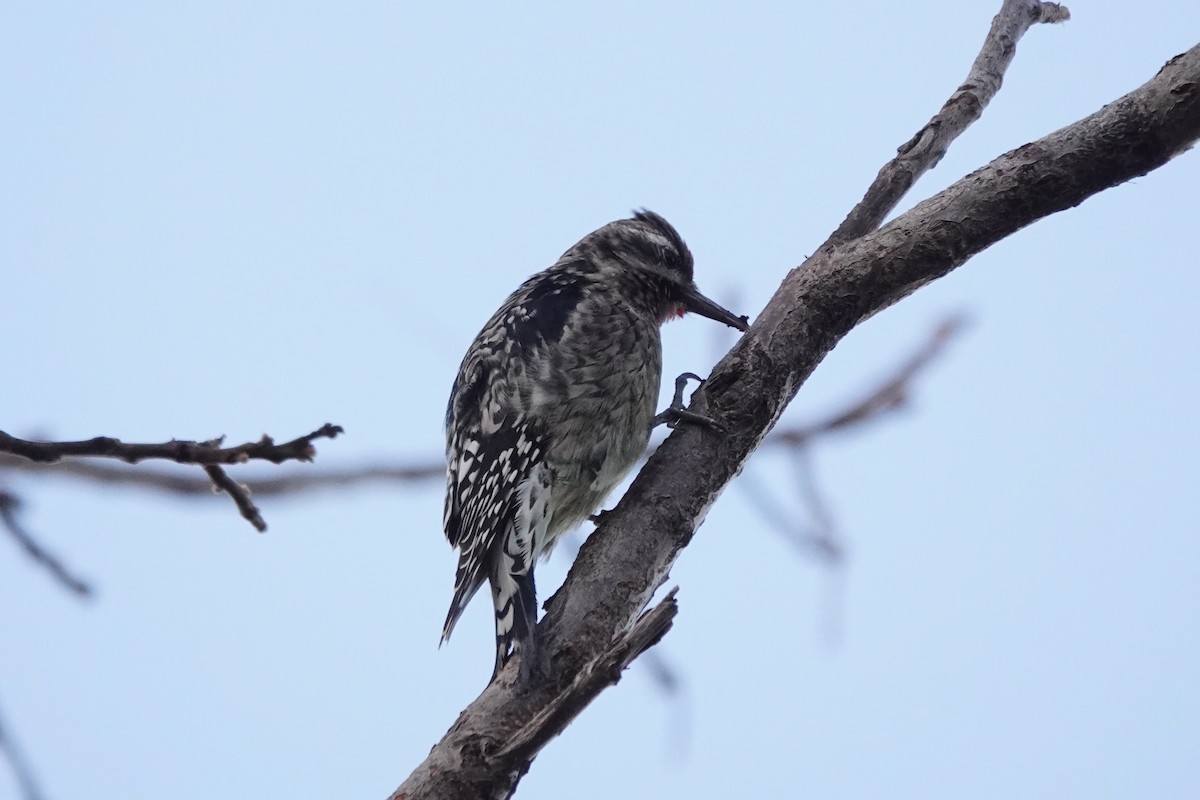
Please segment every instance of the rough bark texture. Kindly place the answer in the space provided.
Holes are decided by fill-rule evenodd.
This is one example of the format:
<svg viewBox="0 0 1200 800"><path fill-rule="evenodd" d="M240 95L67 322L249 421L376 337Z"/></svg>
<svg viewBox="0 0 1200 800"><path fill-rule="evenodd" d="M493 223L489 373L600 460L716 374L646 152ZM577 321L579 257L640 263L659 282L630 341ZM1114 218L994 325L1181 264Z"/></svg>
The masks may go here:
<svg viewBox="0 0 1200 800"><path fill-rule="evenodd" d="M1087 118L999 158L880 229L840 246L825 246L787 277L751 330L718 365L706 385L693 397L693 410L720 418L729 428L723 435L698 426L681 427L654 455L615 510L610 513L582 549L563 587L550 601L538 632L542 644L544 681L524 696L512 693L510 668L468 708L392 798L477 798L509 796L539 748L570 719L546 709L579 709L618 676L611 669L628 653L631 628L720 493L741 468L818 363L853 326L960 265L994 243L1042 217L1080 204L1085 198L1161 166L1200 139L1200 45L1168 63L1152 81ZM539 730L537 720L548 718L553 721ZM605 680L587 677L600 669Z"/></svg>

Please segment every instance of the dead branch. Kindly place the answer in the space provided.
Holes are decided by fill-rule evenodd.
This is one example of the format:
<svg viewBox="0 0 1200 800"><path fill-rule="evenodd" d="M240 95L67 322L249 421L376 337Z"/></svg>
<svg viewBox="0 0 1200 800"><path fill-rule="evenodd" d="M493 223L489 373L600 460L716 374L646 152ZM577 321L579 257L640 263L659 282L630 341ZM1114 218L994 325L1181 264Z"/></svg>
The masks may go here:
<svg viewBox="0 0 1200 800"><path fill-rule="evenodd" d="M1004 74L1015 56L1017 41L1036 23L1062 23L1070 18L1069 9L1056 3L1005 0L999 12L993 20L988 35L965 80L927 124L897 150L897 155L882 168L862 199L826 241L823 247L835 246L852 240L878 227L887 215L923 174L938 165L953 141L982 115L984 109L1001 88Z"/></svg>
<svg viewBox="0 0 1200 800"><path fill-rule="evenodd" d="M0 752L6 756L19 788L20 794L23 800L43 800L45 796L42 792L32 769L22 754L15 741L5 726L4 719L0 715Z"/></svg>
<svg viewBox="0 0 1200 800"><path fill-rule="evenodd" d="M18 519L17 515L20 504L19 498L7 491L0 489L0 521L5 529L35 563L41 566L65 588L80 597L90 597L93 591L91 585L71 572L62 561L43 547L24 527Z"/></svg>
<svg viewBox="0 0 1200 800"><path fill-rule="evenodd" d="M193 498L212 497L214 484L189 472L171 469L132 468L117 464L82 461L64 461L54 465L40 464L0 453L0 470L42 476L67 478L81 482L144 489ZM445 463L439 460L412 466L396 466L381 464L307 471L289 471L285 468L278 475L256 474L242 481L254 495L260 497L306 494L315 489L343 489L376 483L395 484L419 483L445 479Z"/></svg>
<svg viewBox="0 0 1200 800"><path fill-rule="evenodd" d="M584 545L562 588L551 598L539 629L542 683L519 695L510 685L516 668L510 665L462 714L392 798L508 797L536 754L536 747L510 748L531 722L560 703L580 675L630 629L721 492L743 466L815 367L842 337L862 321L959 266L990 245L1041 218L1076 205L1092 195L1160 167L1191 146L1200 135L1200 45L1170 61L1151 81L1084 119L999 158L876 231L840 245L832 242L787 276L760 317L692 398L693 410L721 418L730 429L724 436L697 426L680 428L659 448L617 506ZM851 226L851 236L870 226L864 222Z"/></svg>
<svg viewBox="0 0 1200 800"><path fill-rule="evenodd" d="M120 482L171 489L182 494L198 494L197 484L179 476L157 473L142 474L109 469L99 465L88 465L62 461L68 458L91 457L115 458L134 464L147 459L164 459L183 464L202 465L210 481L202 484L206 490L213 486L229 495L243 516L260 532L266 532L267 525L251 498L250 487L231 479L221 465L244 463L251 460L263 460L278 464L293 460L311 462L317 452L313 443L318 438L335 438L344 431L343 427L327 423L315 431L282 444L277 444L265 433L260 440L226 448L221 447L224 437L202 442L178 440L155 444L125 443L110 437L97 437L89 440L69 442L41 442L21 439L0 431L0 468L19 469L35 466L75 476L86 475L95 480L106 482Z"/></svg>
<svg viewBox="0 0 1200 800"><path fill-rule="evenodd" d="M272 438L264 434L260 440L226 448L221 447L224 437L202 442L182 440L153 444L125 443L110 437L97 437L88 440L65 442L43 442L24 440L0 431L0 453L9 453L39 463L54 464L67 457L102 457L119 459L134 465L146 459L164 459L183 464L214 465L240 464L252 460L265 460L277 464L292 460L310 462L315 455L314 439L335 437L345 431L339 426L327 423L313 432L282 444L276 444Z"/></svg>
<svg viewBox="0 0 1200 800"><path fill-rule="evenodd" d="M511 737L497 758L509 758L528 764L540 749L563 730L570 721L605 688L618 683L624 670L636 658L654 645L669 631L678 612L676 598L677 586L653 609L642 614L629 630L618 637L594 660L577 674L569 687L561 692Z"/></svg>
<svg viewBox="0 0 1200 800"><path fill-rule="evenodd" d="M947 344L962 331L966 324L963 316L958 315L947 318L937 325L927 341L897 368L895 372L863 397L823 420L801 426L771 432L762 444L786 445L792 447L803 445L821 435L844 430L900 408L906 403L917 375L942 354Z"/></svg>
<svg viewBox="0 0 1200 800"><path fill-rule="evenodd" d="M267 531L267 525L250 496L250 491L244 484L240 484L231 479L222 467L215 465L205 465L204 470L212 481L213 485L230 496L244 518L248 520L257 531L261 533Z"/></svg>

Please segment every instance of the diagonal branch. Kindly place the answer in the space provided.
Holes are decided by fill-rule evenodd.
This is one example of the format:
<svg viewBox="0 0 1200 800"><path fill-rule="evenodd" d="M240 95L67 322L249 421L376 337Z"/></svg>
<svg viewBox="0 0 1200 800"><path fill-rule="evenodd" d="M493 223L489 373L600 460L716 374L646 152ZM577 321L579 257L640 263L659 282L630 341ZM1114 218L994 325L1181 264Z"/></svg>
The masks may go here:
<svg viewBox="0 0 1200 800"><path fill-rule="evenodd" d="M18 519L17 511L21 503L16 496L0 488L0 523L33 561L44 568L65 588L80 597L86 598L91 596L93 590L90 584L73 574L59 558L44 548L23 526Z"/></svg>
<svg viewBox="0 0 1200 800"><path fill-rule="evenodd" d="M802 426L771 432L767 440L783 445L796 446L806 444L816 437L855 426L886 412L899 408L906 402L914 377L940 355L949 341L962 330L965 324L964 318L955 316L946 319L936 327L927 342L900 365L897 371L868 394L846 408L822 420Z"/></svg>
<svg viewBox="0 0 1200 800"><path fill-rule="evenodd" d="M624 670L637 657L653 646L669 631L678 612L677 586L653 609L642 614L628 631L620 635L593 661L577 674L572 682L509 739L497 757L529 763L540 749L563 730L602 690L618 682Z"/></svg>
<svg viewBox="0 0 1200 800"><path fill-rule="evenodd" d="M874 232L842 246L823 248L787 276L764 312L693 397L694 410L720 417L730 429L724 436L695 426L677 430L652 457L621 501L584 545L561 590L551 598L538 632L545 681L521 695L511 691L512 667L473 701L392 798L507 797L535 753L504 754L510 741L573 684L580 672L630 629L724 488L741 469L809 375L836 343L857 324L966 262L972 256L1042 217L1073 207L1094 194L1160 167L1200 139L1200 45L1171 60L1151 81L1086 118L997 159Z"/></svg>
<svg viewBox="0 0 1200 800"><path fill-rule="evenodd" d="M16 779L21 797L25 800L42 800L46 797L42 792L32 768L21 752L11 734L6 728L4 719L0 715L0 751L7 759Z"/></svg>
<svg viewBox="0 0 1200 800"><path fill-rule="evenodd" d="M267 530L267 525L251 498L249 488L243 484L237 482L230 478L223 468L217 465L205 465L204 469L215 487L229 495L234 502L242 516L251 523L258 532L262 533Z"/></svg>
<svg viewBox="0 0 1200 800"><path fill-rule="evenodd" d="M886 216L924 173L934 168L944 155L953 141L982 115L984 109L1001 88L1003 77L1015 55L1017 42L1029 28L1038 23L1060 23L1070 18L1069 9L1056 3L1031 2L1027 0L1006 0L993 20L983 47L973 63L965 80L927 124L897 150L897 155L882 168L862 200L855 206L823 246L836 246L852 240L878 227Z"/></svg>

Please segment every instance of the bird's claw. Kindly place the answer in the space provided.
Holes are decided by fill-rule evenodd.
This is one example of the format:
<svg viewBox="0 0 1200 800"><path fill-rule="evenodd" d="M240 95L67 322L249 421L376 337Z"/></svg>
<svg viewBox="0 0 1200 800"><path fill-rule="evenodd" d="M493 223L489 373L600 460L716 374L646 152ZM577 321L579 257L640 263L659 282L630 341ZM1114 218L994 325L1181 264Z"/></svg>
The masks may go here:
<svg viewBox="0 0 1200 800"><path fill-rule="evenodd" d="M687 410L684 406L683 396L688 380L695 380L703 386L704 379L694 373L686 372L676 378L673 400L668 408L654 417L653 423L655 427L664 423L673 430L680 422L688 422L705 426L720 432L725 432L726 428L719 422L709 417Z"/></svg>

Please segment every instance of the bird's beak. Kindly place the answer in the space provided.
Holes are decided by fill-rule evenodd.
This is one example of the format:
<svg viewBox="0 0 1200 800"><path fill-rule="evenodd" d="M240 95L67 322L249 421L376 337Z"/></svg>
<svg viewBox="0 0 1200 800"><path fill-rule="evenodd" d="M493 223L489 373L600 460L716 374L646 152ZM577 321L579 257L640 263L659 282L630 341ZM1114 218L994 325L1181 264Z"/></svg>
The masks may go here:
<svg viewBox="0 0 1200 800"><path fill-rule="evenodd" d="M730 311L704 296L697 290L693 288L686 293L684 300L684 305L687 311L698 314L715 321L721 322L744 332L750 329L747 316L736 316Z"/></svg>

